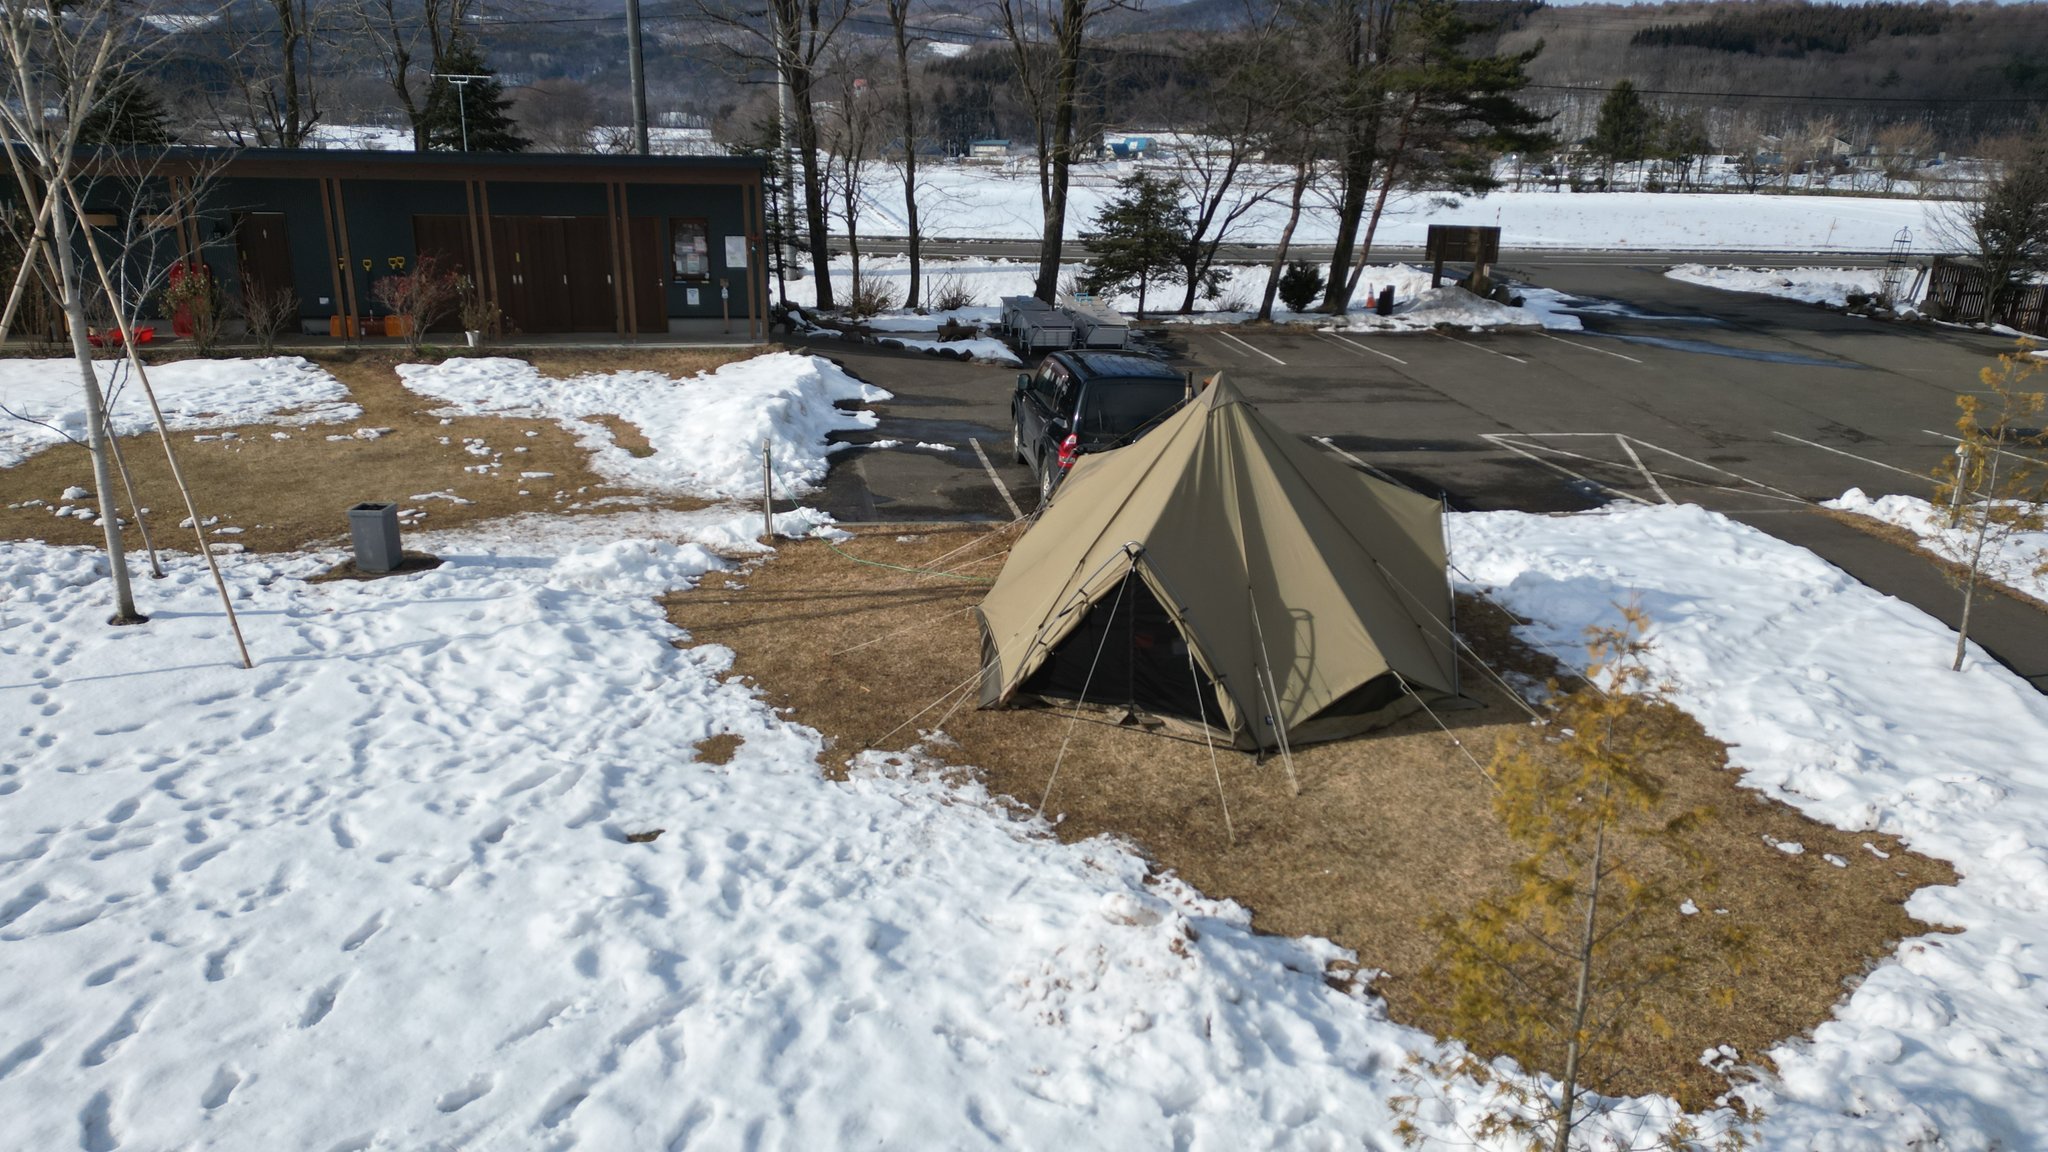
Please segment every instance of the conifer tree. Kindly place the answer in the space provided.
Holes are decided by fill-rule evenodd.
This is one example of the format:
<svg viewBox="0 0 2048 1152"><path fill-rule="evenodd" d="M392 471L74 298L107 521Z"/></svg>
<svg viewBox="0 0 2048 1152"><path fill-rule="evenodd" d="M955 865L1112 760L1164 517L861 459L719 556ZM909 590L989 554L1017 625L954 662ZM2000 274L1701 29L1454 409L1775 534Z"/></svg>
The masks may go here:
<svg viewBox="0 0 2048 1152"><path fill-rule="evenodd" d="M1566 694L1553 682L1549 721L1503 741L1490 768L1496 812L1520 853L1505 884L1462 913L1441 913L1428 925L1440 937L1437 993L1457 1038L1480 1037L1526 1069L1557 1074L1554 1094L1469 1054L1412 1069L1418 1089L1468 1078L1491 1090L1470 1137L1546 1152L1571 1152L1574 1129L1606 1104L1587 1089L1627 1062L1619 1042L1626 1027L1641 1023L1669 1030L1645 1001L1651 989L1675 977L1735 970L1743 946L1740 932L1713 915L1686 914L1681 902L1711 890L1710 865L1686 841L1699 812L1671 812L1650 761L1661 748L1658 702L1645 665L1647 616L1637 607L1623 607L1623 626L1588 630L1590 663L1581 687ZM1738 1126L1706 1136L1689 1120L1661 1136L1668 1148L1740 1147L1747 1136ZM1418 1095L1395 1101L1405 1115L1399 1130L1412 1146L1426 1139L1414 1122L1422 1108ZM1732 1001L1733 988L1723 986L1716 994Z"/></svg>
<svg viewBox="0 0 2048 1152"><path fill-rule="evenodd" d="M434 67L435 74L422 115L427 149L464 150L470 151L517 152L526 150L531 141L519 134L510 110L511 102L490 68L479 45L467 37L457 37ZM459 86L443 76L482 76Z"/></svg>
<svg viewBox="0 0 2048 1152"><path fill-rule="evenodd" d="M1092 293L1125 290L1135 285L1138 295L1138 318L1143 321L1148 287L1155 282L1180 282L1183 250L1190 241L1191 226L1187 209L1179 202L1174 187L1142 170L1119 182L1120 193L1095 218L1096 231L1084 236L1092 258L1081 283Z"/></svg>
<svg viewBox="0 0 2048 1152"><path fill-rule="evenodd" d="M1959 448L1935 468L1936 500L1951 509L1950 532L1934 538L1935 547L1962 570L1955 582L1964 594L1952 670L1962 669L1976 590L1992 565L2000 574L2021 577L2048 573L2048 549L2015 558L2004 555L2017 536L2048 530L2048 432L2038 428L2039 418L2048 407L2048 394L2021 389L2024 383L2048 367L2031 353L2033 344L2022 339L2016 351L2001 355L1999 363L1980 370L1983 394L1964 392L1957 395Z"/></svg>
<svg viewBox="0 0 2048 1152"><path fill-rule="evenodd" d="M1610 175L1613 164L1638 162L1648 158L1656 138L1657 118L1655 112L1644 104L1631 80L1623 79L1617 82L1603 100L1598 113L1595 130L1589 142L1594 152L1606 162Z"/></svg>
<svg viewBox="0 0 2048 1152"><path fill-rule="evenodd" d="M131 73L109 77L101 93L79 125L79 143L83 145L118 146L163 146L174 142L168 127L169 118L162 103L153 90Z"/></svg>

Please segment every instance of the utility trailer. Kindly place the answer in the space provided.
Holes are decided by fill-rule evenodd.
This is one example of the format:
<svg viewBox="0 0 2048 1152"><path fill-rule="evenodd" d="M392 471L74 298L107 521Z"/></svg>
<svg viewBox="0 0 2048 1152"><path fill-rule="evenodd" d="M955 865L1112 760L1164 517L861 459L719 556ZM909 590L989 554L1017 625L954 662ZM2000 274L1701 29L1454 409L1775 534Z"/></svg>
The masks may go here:
<svg viewBox="0 0 2048 1152"><path fill-rule="evenodd" d="M1096 349L1121 349L1126 347L1129 335L1129 325L1123 314L1089 297L1070 295L1063 298L1061 308L1072 321L1075 337L1075 346Z"/></svg>
<svg viewBox="0 0 2048 1152"><path fill-rule="evenodd" d="M1021 353L1028 357L1040 351L1065 349L1073 346L1075 341L1075 325L1066 313L1032 296L1001 297L1002 327Z"/></svg>

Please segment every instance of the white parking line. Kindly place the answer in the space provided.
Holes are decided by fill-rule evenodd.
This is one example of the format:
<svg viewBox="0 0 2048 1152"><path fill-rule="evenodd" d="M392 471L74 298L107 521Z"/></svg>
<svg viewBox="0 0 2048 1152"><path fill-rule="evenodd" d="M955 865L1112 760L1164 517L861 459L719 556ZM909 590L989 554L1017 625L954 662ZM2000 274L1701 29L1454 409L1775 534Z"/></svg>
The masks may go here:
<svg viewBox="0 0 2048 1152"><path fill-rule="evenodd" d="M1934 483L1929 476L1834 448L1829 446L1780 432L1774 431L1772 434L1783 439L1842 456L1930 483Z"/></svg>
<svg viewBox="0 0 2048 1152"><path fill-rule="evenodd" d="M1317 328L1315 334L1329 340L1335 341L1355 349L1376 355L1405 366L1407 361L1353 340Z"/></svg>
<svg viewBox="0 0 2048 1152"><path fill-rule="evenodd" d="M1528 362L1521 358L1487 348L1483 346L1454 338L1439 331L1434 333L1453 343L1459 344L1492 355L1508 359L1517 363L1525 364Z"/></svg>
<svg viewBox="0 0 2048 1152"><path fill-rule="evenodd" d="M1397 487L1407 488L1408 486L1360 458L1336 446L1329 437L1313 437L1315 441L1346 460L1358 466L1378 478Z"/></svg>
<svg viewBox="0 0 2048 1152"><path fill-rule="evenodd" d="M1643 364L1641 360L1608 350L1556 337L1547 333L1538 333L1546 338L1577 348L1602 354L1621 359L1636 364Z"/></svg>
<svg viewBox="0 0 2048 1152"><path fill-rule="evenodd" d="M1805 504L1811 503L1797 495L1709 463L1695 459L1657 444L1629 437L1630 440L1644 448L1663 453L1688 464L1729 477L1787 501ZM1665 474L1669 478L1677 479Z"/></svg>
<svg viewBox="0 0 2048 1152"><path fill-rule="evenodd" d="M1219 332L1215 335L1232 341L1257 354L1263 356L1277 365L1286 366L1286 362L1250 344L1227 332Z"/></svg>
<svg viewBox="0 0 2048 1152"><path fill-rule="evenodd" d="M1625 435L1617 433L1615 438L1651 489L1667 505L1676 503L1666 492L1643 462L1636 450Z"/></svg>
<svg viewBox="0 0 2048 1152"><path fill-rule="evenodd" d="M2002 449L1995 449L1997 454L2011 460L2027 463L2035 463L2030 458L2013 454ZM1923 429L1924 433L1958 444L1963 443L1960 439L1952 435L1931 430Z"/></svg>
<svg viewBox="0 0 2048 1152"><path fill-rule="evenodd" d="M1229 346L1230 345L1222 344L1219 339L1217 342L1222 349L1231 353L1237 356L1241 359L1246 359L1245 353Z"/></svg>
<svg viewBox="0 0 2048 1152"><path fill-rule="evenodd" d="M1592 486L1604 492L1648 506L1654 506L1652 502L1624 490L1615 488L1541 457L1519 445L1509 442L1505 436L1498 434L1481 434L1481 439L1522 456L1545 467Z"/></svg>
<svg viewBox="0 0 2048 1152"><path fill-rule="evenodd" d="M1023 513L994 469L989 458L977 439L969 437L970 442L986 473L1011 512L1014 518L1021 518Z"/></svg>

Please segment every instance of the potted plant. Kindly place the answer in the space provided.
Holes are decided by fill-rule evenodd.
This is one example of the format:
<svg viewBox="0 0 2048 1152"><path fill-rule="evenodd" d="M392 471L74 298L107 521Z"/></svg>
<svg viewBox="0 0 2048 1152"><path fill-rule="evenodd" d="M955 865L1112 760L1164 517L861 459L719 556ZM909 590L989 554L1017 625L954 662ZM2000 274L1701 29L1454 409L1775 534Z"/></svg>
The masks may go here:
<svg viewBox="0 0 2048 1152"><path fill-rule="evenodd" d="M456 279L460 295L459 312L467 343L470 348L480 347L485 334L493 330L499 319L499 310L486 296L479 285L470 276L464 275Z"/></svg>

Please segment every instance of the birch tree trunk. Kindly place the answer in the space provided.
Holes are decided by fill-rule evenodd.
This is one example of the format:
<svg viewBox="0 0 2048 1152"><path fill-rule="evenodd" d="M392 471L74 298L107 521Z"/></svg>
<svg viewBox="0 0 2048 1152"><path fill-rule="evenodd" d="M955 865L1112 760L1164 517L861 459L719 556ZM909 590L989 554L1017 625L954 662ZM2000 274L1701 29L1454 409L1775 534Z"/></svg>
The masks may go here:
<svg viewBox="0 0 2048 1152"><path fill-rule="evenodd" d="M88 444L114 596L114 611L108 622L116 626L141 623L148 619L136 610L131 588L109 455L110 430L88 340L84 301L75 255L71 247L70 216L61 196L52 197L52 241L59 273L59 287L87 408Z"/></svg>

